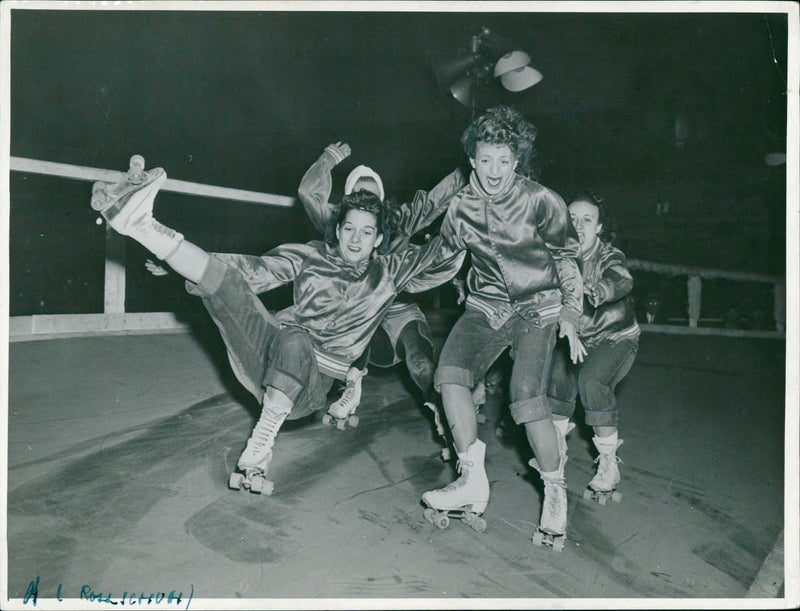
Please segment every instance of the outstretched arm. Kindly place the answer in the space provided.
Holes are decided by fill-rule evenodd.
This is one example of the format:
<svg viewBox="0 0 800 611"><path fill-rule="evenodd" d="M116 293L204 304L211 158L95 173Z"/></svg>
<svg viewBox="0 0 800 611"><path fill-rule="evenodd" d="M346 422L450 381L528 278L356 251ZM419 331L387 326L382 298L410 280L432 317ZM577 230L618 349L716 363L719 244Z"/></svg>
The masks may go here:
<svg viewBox="0 0 800 611"><path fill-rule="evenodd" d="M461 169L456 169L445 177L430 191L418 190L412 201L401 208L401 213L398 229L399 233L409 237L431 224L443 214L447 209L452 196L464 187L465 182Z"/></svg>
<svg viewBox="0 0 800 611"><path fill-rule="evenodd" d="M257 294L263 293L293 281L297 276L307 258L316 251L315 244L323 244L313 242L308 244L285 244L272 249L262 256L222 253L216 253L212 255L240 272L253 292Z"/></svg>
<svg viewBox="0 0 800 611"><path fill-rule="evenodd" d="M583 308L583 282L577 262L580 255L580 244L575 230L569 219L568 210L562 199L554 194L544 197L538 210L538 229L553 259L561 286L562 294L562 307L559 317L559 337L567 339L570 349L570 358L573 363L582 362L587 353L578 336L578 324Z"/></svg>
<svg viewBox="0 0 800 611"><path fill-rule="evenodd" d="M310 220L318 231L324 234L335 208L329 201L332 185L331 170L339 163L350 155L351 151L350 147L347 143L337 142L328 145L318 159L306 172L301 181L298 191L298 195Z"/></svg>

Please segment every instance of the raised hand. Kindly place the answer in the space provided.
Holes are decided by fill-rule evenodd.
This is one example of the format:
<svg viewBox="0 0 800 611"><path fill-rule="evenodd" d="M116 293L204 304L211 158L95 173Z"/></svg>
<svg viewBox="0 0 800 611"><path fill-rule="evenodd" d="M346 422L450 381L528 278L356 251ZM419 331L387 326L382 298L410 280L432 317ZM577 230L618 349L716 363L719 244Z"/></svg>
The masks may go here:
<svg viewBox="0 0 800 611"><path fill-rule="evenodd" d="M328 145L325 149L334 159L335 163L338 164L351 154L351 149L349 144L340 141Z"/></svg>

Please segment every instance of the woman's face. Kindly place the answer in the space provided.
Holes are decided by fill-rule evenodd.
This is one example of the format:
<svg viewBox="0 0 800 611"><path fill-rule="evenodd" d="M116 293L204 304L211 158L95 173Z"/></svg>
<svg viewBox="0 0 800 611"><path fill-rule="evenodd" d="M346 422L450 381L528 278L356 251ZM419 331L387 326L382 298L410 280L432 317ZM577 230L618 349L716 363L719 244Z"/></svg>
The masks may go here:
<svg viewBox="0 0 800 611"><path fill-rule="evenodd" d="M356 264L370 258L374 249L380 245L383 237L378 231L376 218L372 213L357 209L348 210L344 220L336 228L339 252L342 258L349 263Z"/></svg>
<svg viewBox="0 0 800 611"><path fill-rule="evenodd" d="M577 200L568 206L570 217L578 235L581 246L581 250L583 254L590 252L594 246L598 239L598 235L602 230L602 225L599 221L599 211L598 207L591 203L583 200Z"/></svg>
<svg viewBox="0 0 800 611"><path fill-rule="evenodd" d="M495 195L500 193L510 184L514 177L514 172L518 162L509 146L504 144L495 144L483 142L477 142L475 157L470 162L475 171L482 188L490 195Z"/></svg>

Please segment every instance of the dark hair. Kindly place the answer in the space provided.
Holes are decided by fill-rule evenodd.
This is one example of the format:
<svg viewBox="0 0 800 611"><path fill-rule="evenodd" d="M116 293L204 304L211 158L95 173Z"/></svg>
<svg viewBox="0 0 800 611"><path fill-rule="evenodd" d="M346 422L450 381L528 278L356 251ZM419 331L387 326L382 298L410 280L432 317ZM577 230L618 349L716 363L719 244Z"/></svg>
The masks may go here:
<svg viewBox="0 0 800 611"><path fill-rule="evenodd" d="M334 246L339 243L336 234L336 227L342 224L351 210L360 210L370 213L375 217L378 233L383 235L383 240L377 249L380 254L387 251L391 233L390 215L386 206L376 194L366 190L359 190L343 197L337 209L326 228L325 240L329 245Z"/></svg>
<svg viewBox="0 0 800 611"><path fill-rule="evenodd" d="M534 144L537 134L537 128L530 122L517 110L509 106L501 105L487 109L482 115L472 121L463 133L461 139L462 145L467 156L474 159L476 154L477 143L482 142L508 146L518 162L517 172L529 177L534 172L533 163L535 156Z"/></svg>

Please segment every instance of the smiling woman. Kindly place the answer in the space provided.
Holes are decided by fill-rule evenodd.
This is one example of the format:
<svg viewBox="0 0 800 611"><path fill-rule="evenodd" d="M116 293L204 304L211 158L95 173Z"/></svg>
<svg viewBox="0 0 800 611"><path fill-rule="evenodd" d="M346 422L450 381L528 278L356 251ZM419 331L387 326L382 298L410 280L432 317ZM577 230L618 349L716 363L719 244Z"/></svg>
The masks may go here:
<svg viewBox="0 0 800 611"><path fill-rule="evenodd" d="M223 338L236 377L262 404L261 415L237 464L241 473L231 473L230 487L272 494L272 483L265 478L276 436L284 420L301 418L326 406L325 399L334 379L344 380L353 362L364 352L375 330L401 290L425 291L451 279L459 269L465 255L443 247L441 238L435 238L425 245L374 258L375 250L384 238L384 204L376 194L362 189L344 197L337 216L335 245L318 242L282 245L259 257L245 255L208 253L153 217L153 205L159 189L168 177L162 168L145 171L137 166L136 182L119 189L98 185L91 205L104 216L110 228L137 241L186 279L188 292L201 298ZM293 306L275 316L266 310L257 295L287 283L293 283Z"/></svg>

